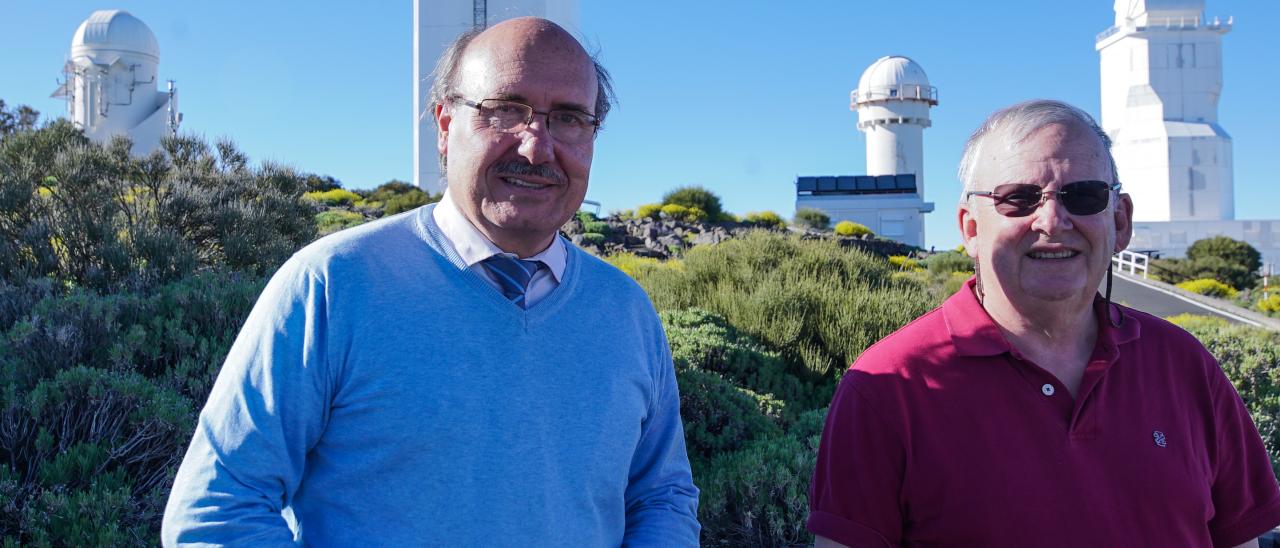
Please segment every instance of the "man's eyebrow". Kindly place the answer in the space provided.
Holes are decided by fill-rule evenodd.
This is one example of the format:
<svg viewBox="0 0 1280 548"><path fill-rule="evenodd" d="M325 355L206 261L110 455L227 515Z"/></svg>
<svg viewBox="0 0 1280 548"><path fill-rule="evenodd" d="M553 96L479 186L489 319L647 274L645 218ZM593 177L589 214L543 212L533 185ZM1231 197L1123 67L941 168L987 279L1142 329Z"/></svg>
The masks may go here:
<svg viewBox="0 0 1280 548"><path fill-rule="evenodd" d="M581 104L572 102L557 102L552 104L551 110L573 110L594 116L589 108ZM493 99L517 102L528 104L529 102L527 98L521 94L503 93L496 93L488 99Z"/></svg>

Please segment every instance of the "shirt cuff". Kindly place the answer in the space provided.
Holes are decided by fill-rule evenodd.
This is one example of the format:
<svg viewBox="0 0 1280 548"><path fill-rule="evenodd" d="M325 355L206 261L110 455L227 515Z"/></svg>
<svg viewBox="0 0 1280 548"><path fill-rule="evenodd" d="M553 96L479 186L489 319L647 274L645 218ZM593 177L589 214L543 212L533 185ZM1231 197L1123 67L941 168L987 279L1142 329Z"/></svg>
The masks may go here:
<svg viewBox="0 0 1280 548"><path fill-rule="evenodd" d="M1239 520L1225 527L1210 531L1214 545L1233 547L1256 538L1280 524L1280 496L1276 496L1268 503L1250 512Z"/></svg>
<svg viewBox="0 0 1280 548"><path fill-rule="evenodd" d="M808 530L816 535L821 536L840 543L851 548L893 548L893 544L880 533L871 528L830 513L818 511L812 511L806 525Z"/></svg>

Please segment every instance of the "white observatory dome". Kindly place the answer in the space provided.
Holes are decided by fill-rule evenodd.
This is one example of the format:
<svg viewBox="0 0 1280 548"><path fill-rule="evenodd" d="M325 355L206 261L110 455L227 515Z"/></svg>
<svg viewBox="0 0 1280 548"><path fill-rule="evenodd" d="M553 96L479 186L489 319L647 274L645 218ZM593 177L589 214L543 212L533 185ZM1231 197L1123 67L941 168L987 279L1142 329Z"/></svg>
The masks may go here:
<svg viewBox="0 0 1280 548"><path fill-rule="evenodd" d="M120 10L97 10L80 25L74 35L71 46L72 58L87 57L95 64L110 65L122 56L139 56L158 63L159 57L158 43L153 33L146 24L126 11Z"/></svg>
<svg viewBox="0 0 1280 548"><path fill-rule="evenodd" d="M927 76L922 67L911 59L901 56L886 56L878 59L865 70L860 78L856 92L857 102L893 98L911 98L928 99L931 87Z"/></svg>

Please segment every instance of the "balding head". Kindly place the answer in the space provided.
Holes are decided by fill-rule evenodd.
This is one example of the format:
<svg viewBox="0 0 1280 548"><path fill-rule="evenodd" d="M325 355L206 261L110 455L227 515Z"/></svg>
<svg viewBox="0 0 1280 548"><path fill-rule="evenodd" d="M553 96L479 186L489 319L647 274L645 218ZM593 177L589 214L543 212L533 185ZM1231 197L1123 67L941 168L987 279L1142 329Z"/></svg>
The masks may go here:
<svg viewBox="0 0 1280 548"><path fill-rule="evenodd" d="M437 107L457 93L461 66L469 56L482 48L486 51L527 54L535 51L540 55L549 53L556 57L576 58L580 56L590 63L595 76L596 97L590 112L603 124L615 101L611 77L595 56L588 53L577 40L566 30L552 21L535 17L522 17L504 21L486 29L472 29L460 35L442 54L432 75L428 110L433 116L438 112ZM446 169L446 158L442 155L440 159L442 171Z"/></svg>

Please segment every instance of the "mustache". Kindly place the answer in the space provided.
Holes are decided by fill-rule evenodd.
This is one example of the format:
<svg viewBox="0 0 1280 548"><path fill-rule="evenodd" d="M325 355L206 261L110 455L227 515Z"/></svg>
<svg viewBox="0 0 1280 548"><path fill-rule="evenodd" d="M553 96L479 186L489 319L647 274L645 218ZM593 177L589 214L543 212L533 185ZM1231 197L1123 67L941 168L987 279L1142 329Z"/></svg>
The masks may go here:
<svg viewBox="0 0 1280 548"><path fill-rule="evenodd" d="M500 173L504 173L512 175L530 175L551 180L559 184L564 184L567 178L557 169L549 165L533 165L524 161L510 160L495 164L494 170Z"/></svg>

